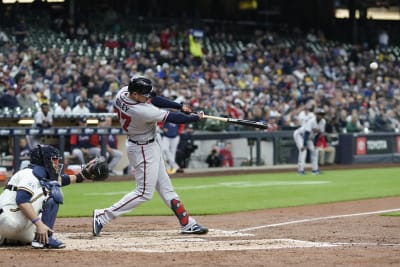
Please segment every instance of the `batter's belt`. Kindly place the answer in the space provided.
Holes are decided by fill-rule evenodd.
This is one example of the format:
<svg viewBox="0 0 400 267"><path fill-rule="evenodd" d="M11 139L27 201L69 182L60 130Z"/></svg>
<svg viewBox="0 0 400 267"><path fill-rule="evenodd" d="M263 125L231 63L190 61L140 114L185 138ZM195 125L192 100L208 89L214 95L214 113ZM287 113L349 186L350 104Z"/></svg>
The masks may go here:
<svg viewBox="0 0 400 267"><path fill-rule="evenodd" d="M155 141L154 137L153 139L151 139L147 141L136 141L129 139L128 140L128 141L138 145L146 145L154 142Z"/></svg>

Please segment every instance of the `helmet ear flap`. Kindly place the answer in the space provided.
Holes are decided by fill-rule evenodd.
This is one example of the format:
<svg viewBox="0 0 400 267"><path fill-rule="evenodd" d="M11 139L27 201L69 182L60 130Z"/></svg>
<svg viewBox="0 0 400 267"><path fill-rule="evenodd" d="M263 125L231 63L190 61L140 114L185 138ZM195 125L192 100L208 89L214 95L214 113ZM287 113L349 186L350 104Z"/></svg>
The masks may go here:
<svg viewBox="0 0 400 267"><path fill-rule="evenodd" d="M30 163L32 164L39 165L43 166L44 165L44 161L42 149L40 145L37 145L37 147L33 148L31 152L30 153Z"/></svg>

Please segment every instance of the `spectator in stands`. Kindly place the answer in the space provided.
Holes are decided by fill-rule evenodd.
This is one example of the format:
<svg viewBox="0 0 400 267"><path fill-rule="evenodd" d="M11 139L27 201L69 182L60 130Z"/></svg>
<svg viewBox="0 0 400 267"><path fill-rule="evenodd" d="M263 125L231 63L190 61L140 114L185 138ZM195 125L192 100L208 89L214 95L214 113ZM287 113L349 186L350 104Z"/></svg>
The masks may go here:
<svg viewBox="0 0 400 267"><path fill-rule="evenodd" d="M90 33L89 32L88 28L87 28L85 23L83 21L82 24L81 22L76 30L76 34L77 38L81 40L86 39L88 39Z"/></svg>
<svg viewBox="0 0 400 267"><path fill-rule="evenodd" d="M22 57L15 51L11 50L4 54L0 54L0 75L7 78L16 77L16 96L21 85L27 83L17 77L26 76L35 86L36 91L45 86L44 95L51 99L49 90L58 84L62 84L62 95L67 97L71 106L75 103L73 99L78 93L91 85L97 90L84 98L91 99L94 92L102 96L105 90L112 91L111 85L103 82L108 77L113 77L121 84L127 84L127 77L132 73L142 72L150 75L161 91L171 82L177 87L173 89L178 95L182 89L187 91L186 97L203 108L207 102L221 114L226 114L227 103L232 103L237 98L243 99L248 109L257 104L263 109L274 104L277 109L269 108L274 112L278 112L284 116L285 123L290 124L293 116L289 120L285 108L286 103L295 102L301 109L308 100L315 104L329 102L335 110L346 111L365 103L369 104L369 111L368 121L372 126L375 119L375 108L380 109L376 103L382 97L385 105L393 105L392 109L396 110L398 103L389 103L388 99L398 98L399 83L392 66L398 65L399 61L395 56L392 63L390 49L377 50L372 53L363 46L345 45L338 42L328 42L312 34L312 53L298 45L310 41L301 37L288 36L294 42L287 42L287 37L282 34L261 33L249 36L247 44L242 41L226 38L229 33L215 33L207 32L210 45L196 51L202 56L196 64L188 64L192 59L192 51L185 29L169 39L165 30L161 41L156 30L144 37L144 41L133 43L133 35L125 43L131 42L132 50L126 45L125 55L121 54L121 61L113 57L112 53L101 62L99 58L94 58L93 64L88 64L89 53L79 58L69 51L50 53L33 48ZM369 62L377 58L379 59L379 76L384 78L371 79L369 68L360 68L364 62ZM158 66L165 62L170 65L166 80L156 76ZM234 51L236 46L239 51L235 56L217 55L214 46L219 50L229 47ZM91 41L92 49L103 45L104 39L96 37ZM191 31L194 42L197 36L201 42L201 31ZM159 49L166 50L167 44L169 52L168 56L160 56ZM280 48L280 43L290 43L289 47L284 49ZM64 36L58 35L62 43L68 42ZM148 37L152 37L151 46L147 46ZM39 97L39 103L50 101ZM277 123L281 129L283 124L279 118ZM360 113L359 119L364 120L365 116ZM267 45L268 52L261 54ZM225 127L215 127L214 130L221 130ZM243 33L235 32L237 37ZM339 127L345 128L347 122ZM218 102L226 103L219 106ZM233 95L239 91L239 96ZM163 25L160 29L168 27ZM13 85L14 81L7 83Z"/></svg>
<svg viewBox="0 0 400 267"><path fill-rule="evenodd" d="M14 34L16 43L19 45L23 44L23 43L28 35L28 28L25 22L25 19L20 17L19 22L16 23L14 29Z"/></svg>
<svg viewBox="0 0 400 267"><path fill-rule="evenodd" d="M358 113L356 109L352 109L352 114L348 116L347 121L346 128L346 132L349 133L359 132L362 131L363 128L360 122L358 117Z"/></svg>
<svg viewBox="0 0 400 267"><path fill-rule="evenodd" d="M188 167L190 161L191 155L198 147L198 146L194 144L193 135L193 124L187 124L185 129L184 130L180 135L180 139L176 153L176 161L180 168L176 171L179 172L183 172L183 169Z"/></svg>
<svg viewBox="0 0 400 267"><path fill-rule="evenodd" d="M34 116L34 121L33 128L49 128L52 126L53 122L53 114L49 109L49 104L45 103L44 103L39 107L42 108L38 111L36 113Z"/></svg>
<svg viewBox="0 0 400 267"><path fill-rule="evenodd" d="M113 104L113 95L111 91L106 91L104 95L104 99L105 107L107 111L105 112L112 113L114 109Z"/></svg>
<svg viewBox="0 0 400 267"><path fill-rule="evenodd" d="M189 34L189 45L190 53L192 57L192 63L196 66L200 66L202 62L203 58L203 53L202 49L201 38L203 37L203 33L200 31L195 30L191 30Z"/></svg>
<svg viewBox="0 0 400 267"><path fill-rule="evenodd" d="M213 146L213 147L210 153L207 157L206 159L206 163L207 163L209 168L216 167L220 167L221 165L221 159L219 155L218 148L217 146Z"/></svg>
<svg viewBox="0 0 400 267"><path fill-rule="evenodd" d="M234 165L233 156L231 150L232 144L229 142L227 142L224 146L219 152L219 156L221 161L221 166L224 167L233 167Z"/></svg>
<svg viewBox="0 0 400 267"><path fill-rule="evenodd" d="M380 48L385 49L389 46L389 35L386 30L381 30L378 36L378 43Z"/></svg>
<svg viewBox="0 0 400 267"><path fill-rule="evenodd" d="M18 103L19 106L26 110L29 110L29 108L32 112L35 108L36 98L36 96L34 100L34 95L32 92L32 84L24 84L26 85L22 86L20 93L16 96Z"/></svg>
<svg viewBox="0 0 400 267"><path fill-rule="evenodd" d="M37 99L39 104L47 103L48 105L50 102L50 94L49 83L47 82L45 82L42 87L39 87L39 89L37 93L36 94Z"/></svg>
<svg viewBox="0 0 400 267"><path fill-rule="evenodd" d="M7 107L13 109L19 106L18 103L18 101L15 95L15 89L11 86L7 84L5 93L1 96L0 101L0 106L4 108Z"/></svg>
<svg viewBox="0 0 400 267"><path fill-rule="evenodd" d="M59 103L60 101L63 97L61 91L61 85L59 84L54 84L50 94L50 103Z"/></svg>
<svg viewBox="0 0 400 267"><path fill-rule="evenodd" d="M1 29L0 30L0 47L5 46L7 43L8 45L10 40L7 34Z"/></svg>
<svg viewBox="0 0 400 267"><path fill-rule="evenodd" d="M329 165L334 164L334 162L336 154L336 149L328 143L327 138L327 136L323 133L322 133L318 135L316 142L316 148L319 158L319 163L320 165L331 164Z"/></svg>
<svg viewBox="0 0 400 267"><path fill-rule="evenodd" d="M59 102L59 103L54 112L54 115L60 115L64 116L72 114L72 112L71 108L68 104L68 99L65 97L63 97Z"/></svg>
<svg viewBox="0 0 400 267"><path fill-rule="evenodd" d="M49 104L45 103L44 103L40 105L40 110L37 111L34 115L34 122L32 126L32 128L37 129L46 129L51 127L53 123L53 115L51 111L49 109ZM26 137L30 148L35 148L38 144L42 143L41 140L42 135L29 135L27 136Z"/></svg>
<svg viewBox="0 0 400 267"><path fill-rule="evenodd" d="M83 133L81 134L74 134L70 136L71 155L77 157L82 165L86 163L86 159L89 160L101 154L101 149L96 139L96 135ZM83 115L79 120L79 127L83 128L87 128L87 118Z"/></svg>
<svg viewBox="0 0 400 267"><path fill-rule="evenodd" d="M346 109L341 109L339 112L339 117L337 119L337 126L340 130L340 132L345 133L347 132L347 120L348 114Z"/></svg>
<svg viewBox="0 0 400 267"><path fill-rule="evenodd" d="M77 114L82 115L89 114L90 112L89 108L86 105L87 100L84 98L79 97L76 105L72 110L72 114Z"/></svg>

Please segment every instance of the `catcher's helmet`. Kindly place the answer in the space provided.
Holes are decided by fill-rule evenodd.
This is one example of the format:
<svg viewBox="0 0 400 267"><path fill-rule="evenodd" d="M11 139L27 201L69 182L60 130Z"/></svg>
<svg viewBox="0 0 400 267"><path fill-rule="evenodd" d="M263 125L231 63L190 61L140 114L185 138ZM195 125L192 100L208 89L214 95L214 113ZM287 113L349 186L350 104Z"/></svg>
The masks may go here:
<svg viewBox="0 0 400 267"><path fill-rule="evenodd" d="M136 76L132 78L131 78L128 86L128 90L130 93L135 92L139 93L146 96L147 94L148 96L152 89L152 84L151 80L141 76Z"/></svg>
<svg viewBox="0 0 400 267"><path fill-rule="evenodd" d="M60 157L61 159L60 154L58 150L52 146L48 145L39 145L30 151L30 163L34 165L36 165L43 166L46 170L48 174L50 179L52 179L52 180L57 178L57 171L53 163L53 161L56 161L57 166L56 164L58 170L60 168L59 163Z"/></svg>

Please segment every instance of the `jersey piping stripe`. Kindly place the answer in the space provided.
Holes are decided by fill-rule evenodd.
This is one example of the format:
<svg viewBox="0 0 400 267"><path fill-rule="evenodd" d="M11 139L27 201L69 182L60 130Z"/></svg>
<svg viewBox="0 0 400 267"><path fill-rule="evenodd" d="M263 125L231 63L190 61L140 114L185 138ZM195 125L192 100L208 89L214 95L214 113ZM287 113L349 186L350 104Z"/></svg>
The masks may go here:
<svg viewBox="0 0 400 267"><path fill-rule="evenodd" d="M141 103L139 102L133 102L133 100L129 99L129 97L127 96L128 92L121 92L119 99L122 100L120 101L127 105L136 105ZM126 99L127 97L128 99Z"/></svg>
<svg viewBox="0 0 400 267"><path fill-rule="evenodd" d="M143 146L142 145L141 149L142 154L144 162L143 161L144 167L144 184L142 192L137 196L131 199L130 199L123 204L118 207L113 209L112 211L117 211L132 201L143 196L146 190L146 166L147 164Z"/></svg>
<svg viewBox="0 0 400 267"><path fill-rule="evenodd" d="M166 114L165 114L163 119L162 122L165 122L167 117L168 117L169 113L169 112L168 110Z"/></svg>
<svg viewBox="0 0 400 267"><path fill-rule="evenodd" d="M28 188L24 187L18 187L18 190L26 191L27 192L31 195L33 196L34 194L34 192Z"/></svg>
<svg viewBox="0 0 400 267"><path fill-rule="evenodd" d="M43 193L41 193L38 195L30 201L30 203L34 203L35 202L41 197L45 194ZM16 212L20 210L20 208L16 208L14 209L10 209L11 212ZM25 189L24 191L26 191Z"/></svg>

